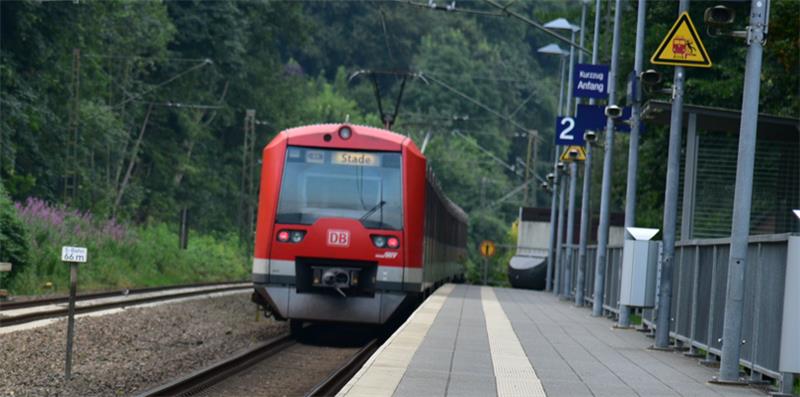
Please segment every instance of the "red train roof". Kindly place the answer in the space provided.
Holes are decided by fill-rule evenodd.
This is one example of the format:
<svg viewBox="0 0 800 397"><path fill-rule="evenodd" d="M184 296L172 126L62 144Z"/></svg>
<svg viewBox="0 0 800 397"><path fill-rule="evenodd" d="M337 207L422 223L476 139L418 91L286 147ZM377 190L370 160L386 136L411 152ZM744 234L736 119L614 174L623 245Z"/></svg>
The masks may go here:
<svg viewBox="0 0 800 397"><path fill-rule="evenodd" d="M287 129L282 132L288 139L288 144L292 145L341 148L353 148L373 150L400 151L403 145L409 146L416 150L416 146L408 137L383 129L353 124L317 124ZM338 131L345 126L349 127L352 131L352 136L346 140L339 137ZM324 140L325 135L331 135L329 142Z"/></svg>

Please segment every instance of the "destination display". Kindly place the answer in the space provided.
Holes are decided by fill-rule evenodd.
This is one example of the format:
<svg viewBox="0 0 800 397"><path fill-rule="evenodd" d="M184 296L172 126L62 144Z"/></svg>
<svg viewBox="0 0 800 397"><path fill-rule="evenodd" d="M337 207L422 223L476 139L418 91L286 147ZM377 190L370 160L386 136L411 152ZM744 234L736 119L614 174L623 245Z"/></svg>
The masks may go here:
<svg viewBox="0 0 800 397"><path fill-rule="evenodd" d="M373 154L360 152L333 152L332 164L378 167L380 166L380 160L379 156Z"/></svg>

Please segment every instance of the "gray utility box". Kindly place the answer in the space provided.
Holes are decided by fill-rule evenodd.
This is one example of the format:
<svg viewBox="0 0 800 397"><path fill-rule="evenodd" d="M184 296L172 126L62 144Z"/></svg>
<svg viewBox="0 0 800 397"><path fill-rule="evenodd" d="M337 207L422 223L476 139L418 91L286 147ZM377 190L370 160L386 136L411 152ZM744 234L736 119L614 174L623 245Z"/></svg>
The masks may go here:
<svg viewBox="0 0 800 397"><path fill-rule="evenodd" d="M781 372L800 373L800 236L790 236L788 241L787 260L785 279L784 299L782 329L779 369Z"/></svg>
<svg viewBox="0 0 800 397"><path fill-rule="evenodd" d="M640 240L626 240L624 244L621 277L620 304L635 307L655 307L656 278L657 274L659 250L660 241Z"/></svg>

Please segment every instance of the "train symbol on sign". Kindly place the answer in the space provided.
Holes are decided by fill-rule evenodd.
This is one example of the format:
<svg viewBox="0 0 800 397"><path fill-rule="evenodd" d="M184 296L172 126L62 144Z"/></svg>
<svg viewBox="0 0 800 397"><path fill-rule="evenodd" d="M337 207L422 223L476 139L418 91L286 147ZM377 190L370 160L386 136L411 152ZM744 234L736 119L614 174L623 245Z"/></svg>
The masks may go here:
<svg viewBox="0 0 800 397"><path fill-rule="evenodd" d="M676 57L681 57L684 59L691 57L695 54L696 49L692 41L681 37L674 37L672 44L672 50Z"/></svg>

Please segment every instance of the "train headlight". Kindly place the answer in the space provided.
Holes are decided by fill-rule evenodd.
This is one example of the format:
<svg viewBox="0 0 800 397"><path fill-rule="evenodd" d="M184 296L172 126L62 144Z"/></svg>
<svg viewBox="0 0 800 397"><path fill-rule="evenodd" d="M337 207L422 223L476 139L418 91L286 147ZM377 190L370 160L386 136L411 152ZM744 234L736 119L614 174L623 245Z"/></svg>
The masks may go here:
<svg viewBox="0 0 800 397"><path fill-rule="evenodd" d="M344 126L346 127L342 127L339 131L339 134L340 138L346 140L350 138L352 134L352 130L348 127Z"/></svg>
<svg viewBox="0 0 800 397"><path fill-rule="evenodd" d="M298 243L302 241L304 236L304 233L300 231L293 231L290 233L291 237L290 236L291 240L294 243Z"/></svg>
<svg viewBox="0 0 800 397"><path fill-rule="evenodd" d="M378 248L382 248L386 247L387 243L387 238L384 236L372 236L373 244Z"/></svg>
<svg viewBox="0 0 800 397"><path fill-rule="evenodd" d="M386 244L388 248L396 249L399 248L400 243L398 238L394 237L389 237Z"/></svg>

